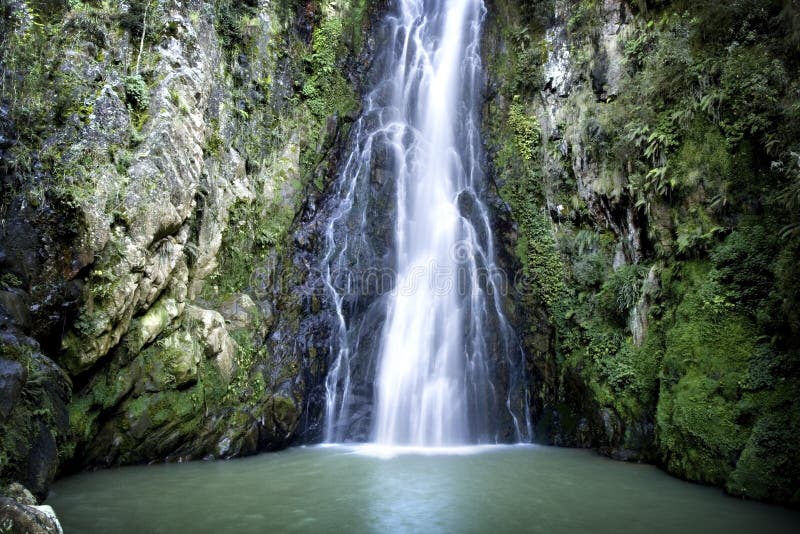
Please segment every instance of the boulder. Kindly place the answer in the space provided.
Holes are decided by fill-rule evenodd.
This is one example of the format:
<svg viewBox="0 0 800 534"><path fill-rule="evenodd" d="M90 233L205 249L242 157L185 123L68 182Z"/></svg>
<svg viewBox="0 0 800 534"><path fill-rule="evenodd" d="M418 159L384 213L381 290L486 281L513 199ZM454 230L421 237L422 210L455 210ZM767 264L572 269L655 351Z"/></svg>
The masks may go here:
<svg viewBox="0 0 800 534"><path fill-rule="evenodd" d="M189 328L195 338L199 340L204 344L205 357L213 360L221 375L226 381L230 379L234 372L235 363L234 358L235 349L234 344L225 326L225 320L219 312L202 308L192 305L187 305L185 311L185 317L188 321Z"/></svg>
<svg viewBox="0 0 800 534"><path fill-rule="evenodd" d="M0 422L4 422L11 413L18 400L28 376L27 369L21 364L15 361L4 359L0 359Z"/></svg>
<svg viewBox="0 0 800 534"><path fill-rule="evenodd" d="M35 506L38 502L31 492L21 484L14 482L5 487L4 493L6 496L24 505Z"/></svg>
<svg viewBox="0 0 800 534"><path fill-rule="evenodd" d="M228 325L230 330L235 330L251 328L254 323L254 318L258 315L259 311L258 307L248 295L244 294L235 294L224 301L219 307L219 311Z"/></svg>
<svg viewBox="0 0 800 534"><path fill-rule="evenodd" d="M23 504L9 498L1 497L0 502L0 531L6 534L64 534L60 524L51 506L31 506Z"/></svg>

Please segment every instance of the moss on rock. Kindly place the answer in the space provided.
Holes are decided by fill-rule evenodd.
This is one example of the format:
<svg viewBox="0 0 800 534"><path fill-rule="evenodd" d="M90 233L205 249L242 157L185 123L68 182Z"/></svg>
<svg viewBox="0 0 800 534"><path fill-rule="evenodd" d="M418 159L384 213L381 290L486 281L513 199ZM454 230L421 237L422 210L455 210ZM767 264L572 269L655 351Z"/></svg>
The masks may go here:
<svg viewBox="0 0 800 534"><path fill-rule="evenodd" d="M485 115L493 176L509 209L513 231L505 231L502 241L531 285L515 303L534 379L532 403L537 439L553 443L594 447L617 458L654 460L681 477L721 485L734 494L788 503L797 501L799 447L791 435L799 404L796 399L798 331L794 318L800 296L790 275L797 262L796 205L787 201L798 176L785 172L797 139L796 111L781 105L800 83L786 68L796 62L787 53L791 35L766 21L782 12L779 2L768 2L759 13L732 4L723 10L724 15L748 21L749 39L737 24L717 25L720 14L707 6L660 2L639 10L624 2L496 2L490 10L485 40L490 92ZM742 99L756 87L763 89L764 98Z"/></svg>

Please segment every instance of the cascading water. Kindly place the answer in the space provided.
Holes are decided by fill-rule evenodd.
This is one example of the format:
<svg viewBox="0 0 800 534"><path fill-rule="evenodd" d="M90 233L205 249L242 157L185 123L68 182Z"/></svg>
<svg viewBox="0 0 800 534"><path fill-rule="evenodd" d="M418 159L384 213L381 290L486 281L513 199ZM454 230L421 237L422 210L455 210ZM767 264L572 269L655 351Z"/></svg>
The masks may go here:
<svg viewBox="0 0 800 534"><path fill-rule="evenodd" d="M352 130L353 148L341 172L334 200L337 204L326 230L327 250L322 262L328 294L336 311L338 331L332 346L332 360L326 381L325 441L338 442L360 438L354 427L369 425L367 438L380 444L434 446L528 440L531 435L523 354L501 308L507 281L496 266L490 216L483 202L485 183L479 126L482 73L479 44L484 10L481 0L400 0L396 13L387 18L384 34L387 42L377 61L378 82L365 99L364 111ZM375 184L391 181L395 201L381 206ZM394 225L383 229L371 219L394 215ZM390 230L392 235L382 247L380 234Z"/></svg>

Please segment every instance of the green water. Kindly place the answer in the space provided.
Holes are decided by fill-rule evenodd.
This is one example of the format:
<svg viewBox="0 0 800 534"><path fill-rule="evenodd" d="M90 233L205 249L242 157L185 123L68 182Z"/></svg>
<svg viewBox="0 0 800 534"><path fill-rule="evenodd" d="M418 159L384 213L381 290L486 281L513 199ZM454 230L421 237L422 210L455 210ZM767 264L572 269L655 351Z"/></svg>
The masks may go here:
<svg viewBox="0 0 800 534"><path fill-rule="evenodd" d="M390 458L370 456L363 451L337 447L300 448L240 460L132 467L77 475L55 483L49 501L59 515L66 533L253 533L276 532L526 532L630 532L665 533L798 532L800 513L777 507L733 499L717 489L687 483L671 477L653 467L611 461L587 451L530 446L469 449L473 454L430 455L405 454Z"/></svg>

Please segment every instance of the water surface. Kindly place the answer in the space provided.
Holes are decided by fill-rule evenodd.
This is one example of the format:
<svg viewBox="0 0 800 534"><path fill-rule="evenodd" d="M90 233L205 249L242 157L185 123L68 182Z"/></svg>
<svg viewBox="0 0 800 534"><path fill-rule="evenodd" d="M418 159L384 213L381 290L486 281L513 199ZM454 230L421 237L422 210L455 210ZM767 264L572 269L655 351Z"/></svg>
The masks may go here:
<svg viewBox="0 0 800 534"><path fill-rule="evenodd" d="M308 447L228 461L130 467L78 475L56 482L48 500L62 521L66 533L127 533L400 532L595 532L702 533L797 532L800 514L783 508L733 499L717 489L680 481L651 466L615 462L586 451L532 446L486 447L451 449L445 456L411 450L398 454L380 448Z"/></svg>

